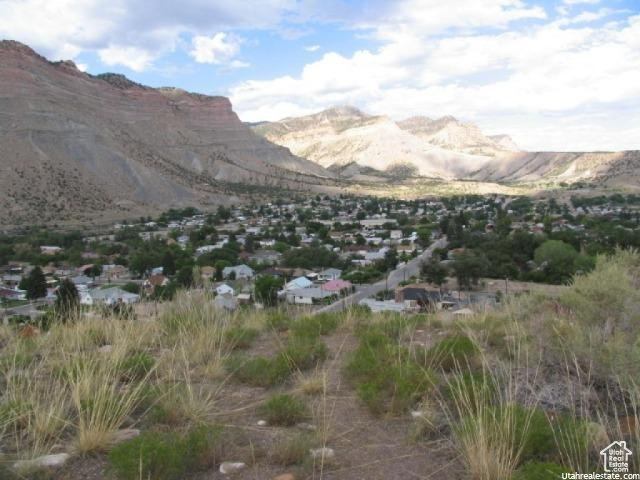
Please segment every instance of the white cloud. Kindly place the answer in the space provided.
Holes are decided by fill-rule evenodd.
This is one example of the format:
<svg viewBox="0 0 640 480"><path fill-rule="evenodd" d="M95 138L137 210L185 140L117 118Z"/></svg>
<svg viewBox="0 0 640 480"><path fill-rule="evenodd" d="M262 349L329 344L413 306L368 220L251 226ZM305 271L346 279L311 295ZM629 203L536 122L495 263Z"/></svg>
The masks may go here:
<svg viewBox="0 0 640 480"><path fill-rule="evenodd" d="M312 45L305 47L305 50L309 52L315 52L319 50L321 48L320 45Z"/></svg>
<svg viewBox="0 0 640 480"><path fill-rule="evenodd" d="M109 47L98 50L98 55L103 63L110 66L119 65L123 65L135 71L139 72L148 68L151 64L153 60L153 55L144 49L130 46L114 45L110 45Z"/></svg>
<svg viewBox="0 0 640 480"><path fill-rule="evenodd" d="M590 4L592 5L600 3L600 0L563 0L563 3L569 5Z"/></svg>
<svg viewBox="0 0 640 480"><path fill-rule="evenodd" d="M249 121L272 120L306 111L315 111L337 104L353 104L375 114L388 114L396 118L418 115L436 116L450 114L478 122L493 133L512 133L518 143L528 149L557 149L640 148L640 138L637 134L640 117L640 24L640 15L619 23L596 27L567 27L553 21L518 30L507 29L493 33L470 33L438 38L425 36L420 28L407 28L398 32L378 49L357 51L350 57L328 52L319 60L306 65L298 76L286 76L264 81L246 81L231 89L231 100L243 119Z"/></svg>
<svg viewBox="0 0 640 480"><path fill-rule="evenodd" d="M83 72L87 72L89 68L88 64L82 63L76 63L76 67L81 71Z"/></svg>
<svg viewBox="0 0 640 480"><path fill-rule="evenodd" d="M220 32L211 37L203 36L195 36L192 40L192 50L188 53L199 63L215 64L218 65L227 63L240 51L240 39L234 36L230 36L224 32Z"/></svg>
<svg viewBox="0 0 640 480"><path fill-rule="evenodd" d="M254 2L230 2L226 0L158 0L151 3L145 0L36 0L0 0L0 38L14 39L27 44L52 60L73 59L83 52L94 52L110 65L123 65L136 70L149 68L155 60L165 54L173 51L179 46L181 35L200 36L214 31L227 31L237 28L268 28L276 26L291 12L299 6L295 0L262 0Z"/></svg>

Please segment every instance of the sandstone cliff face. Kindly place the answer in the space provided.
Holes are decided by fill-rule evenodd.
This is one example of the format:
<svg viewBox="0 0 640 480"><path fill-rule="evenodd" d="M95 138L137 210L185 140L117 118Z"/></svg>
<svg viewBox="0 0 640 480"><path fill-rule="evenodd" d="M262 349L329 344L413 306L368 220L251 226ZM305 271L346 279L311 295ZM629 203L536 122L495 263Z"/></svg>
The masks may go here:
<svg viewBox="0 0 640 480"><path fill-rule="evenodd" d="M286 188L308 183L314 185L330 182L333 174L314 163L294 156L285 148L275 145L256 135L239 120L227 98L192 94L176 89L154 89L136 84L118 75L91 76L78 70L72 62L51 63L22 44L4 40L0 46L0 224L43 223L55 220L92 220L95 216L157 211L166 207L191 204L212 204L235 201L227 187L231 181Z"/></svg>
<svg viewBox="0 0 640 480"><path fill-rule="evenodd" d="M448 179L463 176L482 167L492 156L506 152L505 145L482 134L477 126L459 122L451 116L432 121L425 117L414 117L397 123L385 116L370 116L352 107L345 106L332 108L316 114L298 118L285 119L278 122L266 123L254 126L254 130L273 142L287 147L295 154L309 159L323 166L338 170L345 176L353 170L336 168L355 163L363 167L369 167L385 172L397 170L401 166L422 176Z"/></svg>

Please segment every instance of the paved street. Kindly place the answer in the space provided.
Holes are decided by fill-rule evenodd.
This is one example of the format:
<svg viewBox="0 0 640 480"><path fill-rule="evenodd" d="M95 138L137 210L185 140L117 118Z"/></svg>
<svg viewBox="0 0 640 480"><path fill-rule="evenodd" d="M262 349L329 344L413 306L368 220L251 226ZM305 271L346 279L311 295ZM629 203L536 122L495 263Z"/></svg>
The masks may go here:
<svg viewBox="0 0 640 480"><path fill-rule="evenodd" d="M373 284L358 286L355 293L332 304L318 309L313 313L335 312L342 311L347 307L356 304L361 300L369 297L387 289L394 289L403 281L418 273L422 262L430 258L434 249L446 246L446 238L443 237L432 244L419 256L400 266L388 274L387 278Z"/></svg>

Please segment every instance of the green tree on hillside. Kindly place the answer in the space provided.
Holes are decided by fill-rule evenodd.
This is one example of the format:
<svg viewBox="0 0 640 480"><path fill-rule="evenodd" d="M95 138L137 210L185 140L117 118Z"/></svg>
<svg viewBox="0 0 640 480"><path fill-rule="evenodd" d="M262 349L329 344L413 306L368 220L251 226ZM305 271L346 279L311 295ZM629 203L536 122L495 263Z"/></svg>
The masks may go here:
<svg viewBox="0 0 640 480"><path fill-rule="evenodd" d="M431 283L439 287L445 283L447 277L448 271L445 265L440 262L437 257L432 257L426 262L422 263L421 268L421 272L427 282Z"/></svg>
<svg viewBox="0 0 640 480"><path fill-rule="evenodd" d="M255 284L255 297L266 306L274 306L277 302L277 292L283 287L283 279L268 275L257 277Z"/></svg>
<svg viewBox="0 0 640 480"><path fill-rule="evenodd" d="M471 253L464 253L455 256L452 266L453 273L456 278L460 288L470 290L473 286L477 285L479 280L487 272L488 263L485 257Z"/></svg>
<svg viewBox="0 0 640 480"><path fill-rule="evenodd" d="M45 297L47 293L47 286L45 277L42 270L38 265L32 269L28 276L23 279L20 283L19 288L26 291L26 297L29 299L35 299Z"/></svg>

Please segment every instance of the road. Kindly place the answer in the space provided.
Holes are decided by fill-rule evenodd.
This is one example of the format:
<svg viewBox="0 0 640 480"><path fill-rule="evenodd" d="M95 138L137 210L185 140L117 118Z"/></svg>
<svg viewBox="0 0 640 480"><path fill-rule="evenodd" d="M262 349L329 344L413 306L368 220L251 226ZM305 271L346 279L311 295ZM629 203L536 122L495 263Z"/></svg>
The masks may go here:
<svg viewBox="0 0 640 480"><path fill-rule="evenodd" d="M387 289L394 289L403 281L418 273L422 262L430 258L434 249L444 247L447 243L445 236L430 245L423 253L392 271L388 275L385 279L373 284L359 286L355 293L329 305L316 310L314 313L336 312L344 310L346 307L357 304L362 299L367 298Z"/></svg>

